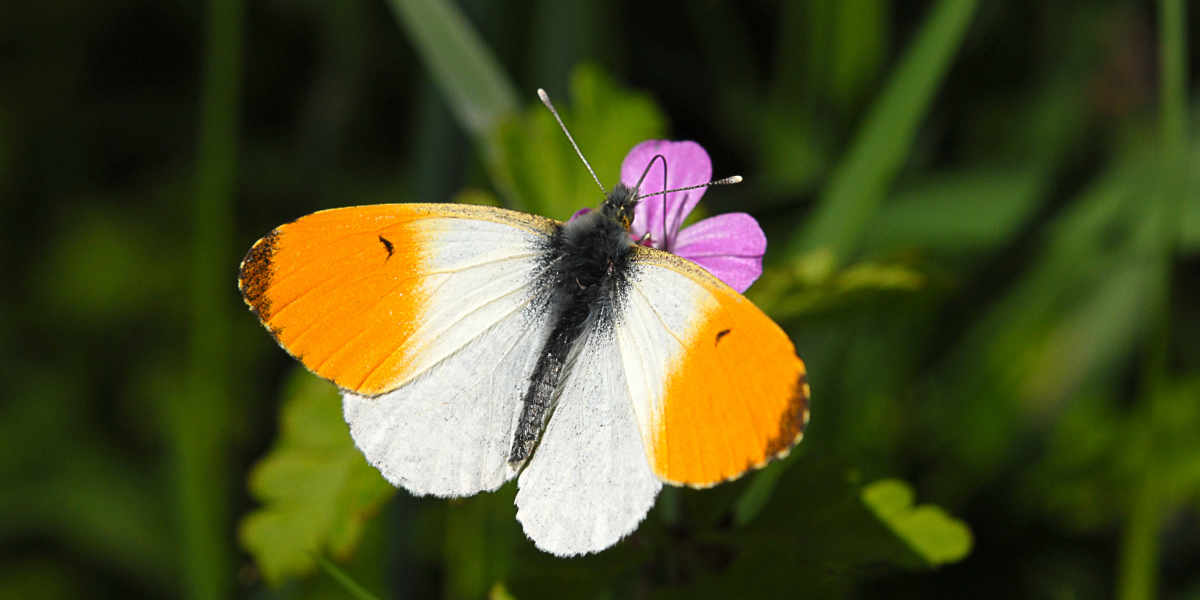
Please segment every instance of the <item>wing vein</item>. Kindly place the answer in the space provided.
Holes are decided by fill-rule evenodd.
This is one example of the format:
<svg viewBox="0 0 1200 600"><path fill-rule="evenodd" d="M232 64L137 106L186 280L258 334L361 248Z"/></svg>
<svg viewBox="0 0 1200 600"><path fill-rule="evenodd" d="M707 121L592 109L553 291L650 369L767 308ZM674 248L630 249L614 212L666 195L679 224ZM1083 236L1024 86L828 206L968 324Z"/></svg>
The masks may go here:
<svg viewBox="0 0 1200 600"><path fill-rule="evenodd" d="M686 345L674 331L670 328L665 320L650 300L644 291L635 281L632 286L646 302L662 326L680 346L686 349Z"/></svg>

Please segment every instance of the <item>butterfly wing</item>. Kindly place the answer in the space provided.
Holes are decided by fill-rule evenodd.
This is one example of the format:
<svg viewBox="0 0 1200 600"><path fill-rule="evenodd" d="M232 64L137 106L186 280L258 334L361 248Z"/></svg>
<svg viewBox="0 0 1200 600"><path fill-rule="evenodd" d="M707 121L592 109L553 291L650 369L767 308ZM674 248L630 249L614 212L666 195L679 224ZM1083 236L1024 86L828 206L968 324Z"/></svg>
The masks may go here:
<svg viewBox="0 0 1200 600"><path fill-rule="evenodd" d="M751 302L696 264L665 252L636 246L627 293L615 332L621 360L651 468L665 483L704 487L734 478L788 452L800 439L809 418L809 389L804 365L786 334Z"/></svg>
<svg viewBox="0 0 1200 600"><path fill-rule="evenodd" d="M541 251L556 225L553 221L497 208L443 204L400 204L342 208L319 212L280 227L255 244L242 264L240 283L245 300L284 348L315 373L336 383L344 392L344 413L356 444L389 481L419 495L460 496L496 488L516 473L506 462L525 390L539 350L549 333L544 303L533 285L544 264Z"/></svg>
<svg viewBox="0 0 1200 600"><path fill-rule="evenodd" d="M573 358L554 410L530 462L518 479L517 516L527 536L542 550L564 557L603 550L634 530L652 506L662 485L648 463L611 323L593 328L579 346L577 355Z"/></svg>

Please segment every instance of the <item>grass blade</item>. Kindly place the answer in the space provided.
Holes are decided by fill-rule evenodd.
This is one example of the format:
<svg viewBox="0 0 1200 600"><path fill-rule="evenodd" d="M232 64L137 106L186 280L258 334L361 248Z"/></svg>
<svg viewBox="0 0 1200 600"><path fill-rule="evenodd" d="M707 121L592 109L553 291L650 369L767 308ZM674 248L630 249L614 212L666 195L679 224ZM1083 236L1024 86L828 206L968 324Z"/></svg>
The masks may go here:
<svg viewBox="0 0 1200 600"><path fill-rule="evenodd" d="M460 11L451 3L444 0L390 0L393 11L431 73L435 82L446 96L457 119L476 140L486 143L488 135L499 118L514 113L518 106L514 89L498 62Z"/></svg>
<svg viewBox="0 0 1200 600"><path fill-rule="evenodd" d="M853 250L870 217L882 199L890 182L903 164L919 123L929 108L935 91L947 72L955 51L959 47L977 3L973 0L941 0L934 8L882 93L872 106L846 157L835 171L806 230L790 243L788 255L793 256L822 247L831 251L836 261L844 261Z"/></svg>

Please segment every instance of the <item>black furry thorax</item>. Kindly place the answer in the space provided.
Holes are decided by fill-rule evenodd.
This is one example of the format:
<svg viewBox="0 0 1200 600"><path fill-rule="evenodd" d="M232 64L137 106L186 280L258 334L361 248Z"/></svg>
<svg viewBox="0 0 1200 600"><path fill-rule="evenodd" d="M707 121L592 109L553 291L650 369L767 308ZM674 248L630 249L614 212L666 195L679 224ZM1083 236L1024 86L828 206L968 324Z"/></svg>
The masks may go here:
<svg viewBox="0 0 1200 600"><path fill-rule="evenodd" d="M609 304L624 285L630 250L633 244L629 237L629 225L633 219L635 190L618 183L598 210L583 214L562 225L553 236L543 255L548 267L542 289L553 289L553 303L559 311L566 312L585 307L569 305L582 303L594 311L596 303Z"/></svg>

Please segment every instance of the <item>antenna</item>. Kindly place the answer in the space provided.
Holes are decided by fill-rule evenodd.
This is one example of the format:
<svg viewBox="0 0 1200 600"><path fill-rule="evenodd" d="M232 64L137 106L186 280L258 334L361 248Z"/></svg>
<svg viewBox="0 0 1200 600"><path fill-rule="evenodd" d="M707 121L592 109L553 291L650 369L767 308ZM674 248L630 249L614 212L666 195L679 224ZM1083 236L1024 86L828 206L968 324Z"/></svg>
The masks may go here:
<svg viewBox="0 0 1200 600"><path fill-rule="evenodd" d="M590 165L586 159L556 110L550 100L548 95L543 88L538 88L537 93L543 104L547 107L554 117L579 157L604 195L607 196L607 190L601 183Z"/></svg>
<svg viewBox="0 0 1200 600"><path fill-rule="evenodd" d="M656 161L661 161L663 165L663 190L635 196L634 201L649 197L658 195L662 196L663 211L662 216L663 232L662 242L665 248L671 248L667 223L667 194L676 192L685 191L717 185L725 185L741 183L743 179L740 175L736 175L700 184L671 189L666 189L668 178L667 171L668 165L665 156L661 154L656 154L651 158L635 186L635 190L640 189L642 183L648 175L650 170ZM679 220L683 205L681 202L675 216Z"/></svg>
<svg viewBox="0 0 1200 600"><path fill-rule="evenodd" d="M667 195L668 168L665 156L661 154L656 154L648 163L635 186L635 190L640 188L647 175L656 161L661 161L663 165L663 185L664 191L660 192L662 196L663 218L663 236L662 240L665 248L668 234L666 223ZM639 198L634 199L635 203Z"/></svg>
<svg viewBox="0 0 1200 600"><path fill-rule="evenodd" d="M644 198L661 194L671 193L719 185L728 185L742 183L744 179L739 175L734 175L729 177L700 184L678 188L668 190L658 191L652 193L636 196L635 201Z"/></svg>

